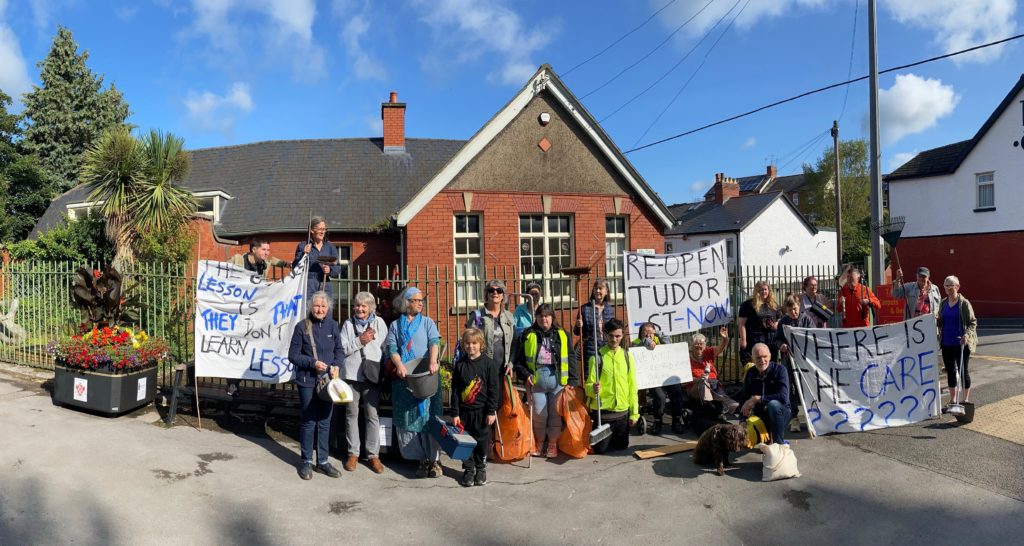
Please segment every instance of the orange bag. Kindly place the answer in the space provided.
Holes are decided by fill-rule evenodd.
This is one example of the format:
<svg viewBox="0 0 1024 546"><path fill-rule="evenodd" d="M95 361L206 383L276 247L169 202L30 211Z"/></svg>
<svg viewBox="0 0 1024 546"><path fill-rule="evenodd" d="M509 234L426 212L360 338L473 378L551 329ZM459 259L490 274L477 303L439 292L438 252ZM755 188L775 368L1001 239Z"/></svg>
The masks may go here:
<svg viewBox="0 0 1024 546"><path fill-rule="evenodd" d="M590 446L589 441L592 425L591 419L586 404L586 398L582 389L569 385L564 388L560 396L557 409L564 422L565 426L558 439L558 450L573 458L583 458L588 452Z"/></svg>
<svg viewBox="0 0 1024 546"><path fill-rule="evenodd" d="M533 446L533 435L529 415L512 383L511 377L506 376L502 397L502 402L497 412L493 450L493 457L496 461L509 463L522 460L529 456Z"/></svg>

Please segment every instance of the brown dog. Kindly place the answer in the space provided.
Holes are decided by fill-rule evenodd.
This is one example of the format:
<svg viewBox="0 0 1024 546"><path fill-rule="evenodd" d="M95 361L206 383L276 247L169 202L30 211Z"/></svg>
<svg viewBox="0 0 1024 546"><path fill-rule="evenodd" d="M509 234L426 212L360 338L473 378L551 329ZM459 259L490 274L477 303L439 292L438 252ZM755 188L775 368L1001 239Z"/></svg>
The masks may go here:
<svg viewBox="0 0 1024 546"><path fill-rule="evenodd" d="M746 430L737 424L717 424L705 431L700 437L694 451L693 460L695 464L702 465L712 464L717 465L717 474L720 476L724 475L724 468L730 466L729 457L729 452L739 452L746 449L747 441Z"/></svg>

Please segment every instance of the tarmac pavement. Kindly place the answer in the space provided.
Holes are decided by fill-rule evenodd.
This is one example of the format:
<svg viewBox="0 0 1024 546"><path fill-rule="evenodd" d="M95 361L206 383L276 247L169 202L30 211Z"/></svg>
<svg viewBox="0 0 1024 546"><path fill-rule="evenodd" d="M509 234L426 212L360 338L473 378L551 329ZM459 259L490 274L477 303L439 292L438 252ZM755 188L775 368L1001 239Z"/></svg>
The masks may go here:
<svg viewBox="0 0 1024 546"><path fill-rule="evenodd" d="M363 466L334 480L317 473L309 483L296 477L297 444L256 432L201 431L188 426L163 427L154 409L111 419L53 406L48 394L19 369L0 368L0 544L247 544L378 543L515 544L523 543L828 544L898 543L910 544L1016 543L1024 529L1024 447L951 425L951 416L883 431L806 439L806 432L793 442L802 477L763 484L759 454L747 453L738 459L739 467L722 478L693 464L688 452L639 462L631 456L632 449L677 442L676 435L631 437L631 452L574 460L533 459L532 467L489 464L489 486L462 489L456 482L460 465L445 460L446 475L438 479L412 480L413 466L386 459L387 471L378 477ZM1024 392L1024 363L977 358L970 367L976 384L972 398L982 406ZM1024 334L1001 332L1009 338L985 338L978 354L1024 355Z"/></svg>

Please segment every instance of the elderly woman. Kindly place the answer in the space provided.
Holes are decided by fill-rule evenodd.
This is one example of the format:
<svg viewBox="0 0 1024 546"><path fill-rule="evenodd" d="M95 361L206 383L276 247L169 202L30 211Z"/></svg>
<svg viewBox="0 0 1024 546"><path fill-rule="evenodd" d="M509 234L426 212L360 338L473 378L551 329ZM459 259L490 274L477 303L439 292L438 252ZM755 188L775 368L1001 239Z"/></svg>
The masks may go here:
<svg viewBox="0 0 1024 546"><path fill-rule="evenodd" d="M416 287L408 286L395 298L393 308L400 316L391 323L384 344L388 351L394 378L392 382L392 403L393 423L396 429L400 452L405 459L420 461L415 475L419 478L431 477L436 478L442 475L437 446L425 429L430 419L443 413L440 389L428 399L415 399L404 378L415 371L407 366L415 359L427 359L431 375L439 372L439 350L440 336L435 322L424 314L424 294Z"/></svg>
<svg viewBox="0 0 1024 546"><path fill-rule="evenodd" d="M580 336L583 349L584 362L588 362L596 353L598 348L602 343L602 334L604 326L608 321L614 318L614 306L609 300L609 283L603 279L597 279L594 283L589 302L581 306L573 333ZM589 368L585 368L585 379L589 379Z"/></svg>
<svg viewBox="0 0 1024 546"><path fill-rule="evenodd" d="M812 275L805 278L802 283L802 291L800 295L799 304L800 315L808 318L815 329L828 327L826 319L813 311L813 306L817 304L823 307L827 308L828 306L826 298L818 292L819 282L816 276Z"/></svg>
<svg viewBox="0 0 1024 546"><path fill-rule="evenodd" d="M320 291L311 295L308 318L299 322L291 338L288 357L295 370L294 381L298 387L300 402L300 438L301 464L298 475L306 481L312 478L312 456L314 440L316 435L317 466L315 470L336 479L341 474L328 462L329 448L329 438L333 404L318 397L314 391L319 378L329 373L333 376L338 376L338 366L344 359L338 323L330 316L331 299L325 292Z"/></svg>
<svg viewBox="0 0 1024 546"><path fill-rule="evenodd" d="M366 424L365 448L369 467L376 473L381 474L384 468L379 460L379 387L380 369L383 359L383 346L387 328L385 321L375 314L376 304L374 296L367 291L355 294L351 317L341 326L341 341L345 356L342 368L342 377L353 389L353 399L346 407L346 436L348 447L348 456L342 467L347 471L355 471L360 452L359 413L363 414ZM372 376L368 381L367 372Z"/></svg>
<svg viewBox="0 0 1024 546"><path fill-rule="evenodd" d="M691 372L695 382L685 383L682 387L684 393L688 393L696 381L706 378L712 394L712 400L696 399L688 395L684 405L692 413L695 424L699 422L707 424L719 419L723 412L730 412L735 410L737 403L725 395L720 385L715 360L726 350L728 342L728 328L724 326L719 329L719 344L713 347L708 347L708 338L703 334L697 333L692 336L689 347ZM678 433L674 420L673 425L673 431ZM680 424L679 431L683 430Z"/></svg>
<svg viewBox="0 0 1024 546"><path fill-rule="evenodd" d="M971 382L968 367L970 355L976 350L977 340L977 320L970 302L960 294L960 281L956 276L950 275L944 281L944 286L947 296L940 304L937 322L940 335L940 344L943 360L947 374L947 379L951 401L955 401L958 388L963 388L962 401L969 401ZM957 375L958 367L962 368L962 386L958 384ZM962 366L958 366L962 357ZM945 413L948 406L942 410Z"/></svg>
<svg viewBox="0 0 1024 546"><path fill-rule="evenodd" d="M781 319L782 314L772 289L767 281L762 280L755 283L753 296L741 304L738 313L738 325L739 329L741 358L743 363L751 362L751 347L758 343L763 343L769 347L774 346L774 340L776 329L776 323Z"/></svg>
<svg viewBox="0 0 1024 546"><path fill-rule="evenodd" d="M892 293L895 298L905 299L904 310L904 321L915 317L928 314L938 315L941 298L938 288L930 282L930 270L924 266L917 268L917 282L904 283L902 269L897 269Z"/></svg>
<svg viewBox="0 0 1024 546"><path fill-rule="evenodd" d="M341 277L346 273L343 266L339 264L339 251L333 244L326 240L327 226L325 219L315 215L311 220L309 228L309 241L298 243L292 264L293 268L297 266L304 255L309 255L309 259L307 275L307 295L319 291L324 291L333 299L333 291L328 279Z"/></svg>
<svg viewBox="0 0 1024 546"><path fill-rule="evenodd" d="M479 329L484 333L485 341L484 355L495 362L499 363L503 374L508 375L512 374L512 360L514 356L512 347L515 336L515 322L512 314L504 308L506 287L500 280L489 280L485 286L485 305L469 314L465 327Z"/></svg>

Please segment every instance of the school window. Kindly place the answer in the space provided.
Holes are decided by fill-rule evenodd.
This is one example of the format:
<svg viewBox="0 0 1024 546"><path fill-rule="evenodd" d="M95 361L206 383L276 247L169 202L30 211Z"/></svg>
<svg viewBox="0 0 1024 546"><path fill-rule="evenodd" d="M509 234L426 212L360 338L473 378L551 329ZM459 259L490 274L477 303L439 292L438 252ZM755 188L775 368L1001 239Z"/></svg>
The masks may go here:
<svg viewBox="0 0 1024 546"><path fill-rule="evenodd" d="M619 300L624 291L624 283L622 267L624 253L628 247L627 226L627 216L608 216L606 220L606 238L605 245L606 267L606 276L610 284L613 298Z"/></svg>
<svg viewBox="0 0 1024 546"><path fill-rule="evenodd" d="M995 208L994 197L994 172L982 173L976 175L977 187L977 208L982 209Z"/></svg>
<svg viewBox="0 0 1024 546"><path fill-rule="evenodd" d="M734 252L734 241L731 239L727 239L726 242L727 258L733 258Z"/></svg>
<svg viewBox="0 0 1024 546"><path fill-rule="evenodd" d="M666 254L670 254L674 252L674 247L673 242L669 241L665 242L665 252Z"/></svg>
<svg viewBox="0 0 1024 546"><path fill-rule="evenodd" d="M454 218L454 245L456 288L456 302L459 307L475 307L480 303L482 262L481 220L479 215L465 214L456 214Z"/></svg>
<svg viewBox="0 0 1024 546"><path fill-rule="evenodd" d="M342 267L341 278L346 279L351 278L351 260L352 246L347 244L336 245L339 253L339 257L338 264Z"/></svg>
<svg viewBox="0 0 1024 546"><path fill-rule="evenodd" d="M561 268L573 266L572 229L572 218L567 215L524 215L519 218L519 239L521 276L524 283L535 281L542 285L546 301L569 301L572 297L572 278L561 274Z"/></svg>

